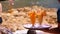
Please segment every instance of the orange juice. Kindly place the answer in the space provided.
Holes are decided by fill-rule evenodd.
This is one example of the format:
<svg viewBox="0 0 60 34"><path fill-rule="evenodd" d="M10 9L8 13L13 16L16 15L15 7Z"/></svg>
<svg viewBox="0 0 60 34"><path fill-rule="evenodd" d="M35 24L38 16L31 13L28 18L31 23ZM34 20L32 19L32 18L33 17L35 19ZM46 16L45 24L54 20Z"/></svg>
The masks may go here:
<svg viewBox="0 0 60 34"><path fill-rule="evenodd" d="M38 12L37 16L38 14L38 20L41 26L42 23L43 17L43 12Z"/></svg>
<svg viewBox="0 0 60 34"><path fill-rule="evenodd" d="M30 12L29 14L31 21L32 25L34 26L36 18L35 13L36 12Z"/></svg>
<svg viewBox="0 0 60 34"><path fill-rule="evenodd" d="M38 10L37 15L38 16L38 20L41 26L43 19L43 17L46 16L46 11L44 10Z"/></svg>

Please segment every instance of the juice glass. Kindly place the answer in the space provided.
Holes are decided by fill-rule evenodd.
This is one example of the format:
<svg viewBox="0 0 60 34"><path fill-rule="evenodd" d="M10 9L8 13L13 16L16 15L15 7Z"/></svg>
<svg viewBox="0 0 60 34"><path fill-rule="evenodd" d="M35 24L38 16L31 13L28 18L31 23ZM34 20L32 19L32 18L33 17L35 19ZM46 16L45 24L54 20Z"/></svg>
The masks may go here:
<svg viewBox="0 0 60 34"><path fill-rule="evenodd" d="M32 26L34 26L36 18L35 14L36 13L32 11L28 13L29 16L31 20Z"/></svg>
<svg viewBox="0 0 60 34"><path fill-rule="evenodd" d="M46 11L42 10L42 11L37 12L38 18L38 20L41 26L43 19L43 17L46 16Z"/></svg>
<svg viewBox="0 0 60 34"><path fill-rule="evenodd" d="M41 26L43 19L43 12L39 12L37 13L38 19L38 21Z"/></svg>

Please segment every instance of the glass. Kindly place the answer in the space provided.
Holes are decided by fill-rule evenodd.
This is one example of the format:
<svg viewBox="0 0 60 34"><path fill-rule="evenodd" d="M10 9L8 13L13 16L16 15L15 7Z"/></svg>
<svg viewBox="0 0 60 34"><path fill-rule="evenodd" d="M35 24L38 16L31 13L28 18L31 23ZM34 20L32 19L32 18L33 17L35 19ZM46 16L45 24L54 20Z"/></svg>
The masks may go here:
<svg viewBox="0 0 60 34"><path fill-rule="evenodd" d="M38 12L37 17L38 15L38 21L41 26L43 18L43 13L42 12Z"/></svg>
<svg viewBox="0 0 60 34"><path fill-rule="evenodd" d="M28 13L29 16L31 20L32 26L34 26L36 18L35 13L36 12L32 12L32 11Z"/></svg>
<svg viewBox="0 0 60 34"><path fill-rule="evenodd" d="M41 26L43 19L43 17L46 16L46 12L43 10L38 12L37 11L38 21Z"/></svg>

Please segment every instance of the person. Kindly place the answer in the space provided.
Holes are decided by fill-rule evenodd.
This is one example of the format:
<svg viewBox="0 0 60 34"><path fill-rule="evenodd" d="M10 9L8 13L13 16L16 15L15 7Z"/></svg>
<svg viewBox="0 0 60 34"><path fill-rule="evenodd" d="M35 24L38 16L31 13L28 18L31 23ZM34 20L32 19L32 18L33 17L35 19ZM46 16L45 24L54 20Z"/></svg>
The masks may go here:
<svg viewBox="0 0 60 34"><path fill-rule="evenodd" d="M3 20L1 16L0 17L0 34L14 34L7 28L2 26ZM4 0L0 0L0 16L2 12L2 5L1 1L2 1Z"/></svg>
<svg viewBox="0 0 60 34"><path fill-rule="evenodd" d="M60 31L60 7L57 12L57 17L58 27Z"/></svg>
<svg viewBox="0 0 60 34"><path fill-rule="evenodd" d="M0 1L0 15L2 12L2 3Z"/></svg>
<svg viewBox="0 0 60 34"><path fill-rule="evenodd" d="M0 14L1 16L2 10L2 5L1 1L3 0L0 0ZM0 25L2 22L2 17L0 16Z"/></svg>
<svg viewBox="0 0 60 34"><path fill-rule="evenodd" d="M12 9L14 4L14 0L8 0L9 2L9 10L11 10Z"/></svg>

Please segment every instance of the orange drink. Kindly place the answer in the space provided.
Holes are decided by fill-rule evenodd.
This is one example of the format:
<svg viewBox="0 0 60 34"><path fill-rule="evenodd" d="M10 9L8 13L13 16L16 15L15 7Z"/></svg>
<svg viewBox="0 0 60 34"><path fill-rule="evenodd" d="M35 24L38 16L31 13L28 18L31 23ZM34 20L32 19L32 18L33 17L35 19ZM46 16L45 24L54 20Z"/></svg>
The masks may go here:
<svg viewBox="0 0 60 34"><path fill-rule="evenodd" d="M32 26L34 26L36 18L35 13L36 12L31 12L33 11L29 12L29 15L31 20Z"/></svg>
<svg viewBox="0 0 60 34"><path fill-rule="evenodd" d="M38 12L37 11L38 20L41 26L43 20L43 16L46 16L46 12L43 10Z"/></svg>
<svg viewBox="0 0 60 34"><path fill-rule="evenodd" d="M43 13L42 12L38 12L37 17L38 15L38 21L41 26L43 19Z"/></svg>

